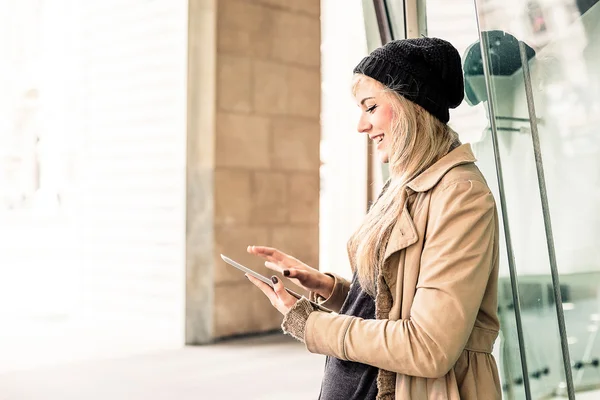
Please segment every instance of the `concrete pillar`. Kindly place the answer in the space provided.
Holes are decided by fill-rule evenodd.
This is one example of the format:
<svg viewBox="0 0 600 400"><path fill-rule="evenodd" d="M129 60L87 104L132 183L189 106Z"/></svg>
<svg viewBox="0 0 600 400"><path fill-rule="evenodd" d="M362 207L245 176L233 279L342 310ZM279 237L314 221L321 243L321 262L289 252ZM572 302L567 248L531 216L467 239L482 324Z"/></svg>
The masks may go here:
<svg viewBox="0 0 600 400"><path fill-rule="evenodd" d="M251 285L240 272L222 262L218 254L223 253L268 275L261 261L246 255L246 245L259 244L275 246L318 268L320 104L320 0L189 0L189 25L187 177L186 320L186 344L206 343L222 337L277 329L282 318L258 289Z"/></svg>

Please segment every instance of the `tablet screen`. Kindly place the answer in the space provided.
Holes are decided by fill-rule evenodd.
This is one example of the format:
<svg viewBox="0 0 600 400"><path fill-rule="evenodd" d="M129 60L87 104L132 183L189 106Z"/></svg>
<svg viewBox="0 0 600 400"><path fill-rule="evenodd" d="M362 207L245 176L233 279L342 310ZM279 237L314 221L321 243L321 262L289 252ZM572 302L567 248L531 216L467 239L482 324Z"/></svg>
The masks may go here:
<svg viewBox="0 0 600 400"><path fill-rule="evenodd" d="M221 253L221 258L227 263L239 269L245 273L254 277L269 285L269 286L273 287L273 284L271 280L260 274L242 265L222 254Z"/></svg>
<svg viewBox="0 0 600 400"><path fill-rule="evenodd" d="M250 269L222 254L221 253L221 258L228 264L240 270L245 273L254 277L267 284L271 287L273 287L272 280ZM309 300L319 310L327 312L331 312L332 311L323 306L313 301ZM284 288L287 292L297 299L301 299L302 297L301 295L287 288Z"/></svg>

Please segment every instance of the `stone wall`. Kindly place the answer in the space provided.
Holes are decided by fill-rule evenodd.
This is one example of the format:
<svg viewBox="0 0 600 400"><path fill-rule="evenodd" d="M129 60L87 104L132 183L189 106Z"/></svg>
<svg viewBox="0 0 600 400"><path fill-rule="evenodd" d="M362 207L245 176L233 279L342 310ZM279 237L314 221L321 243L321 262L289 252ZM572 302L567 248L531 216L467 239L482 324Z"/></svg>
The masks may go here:
<svg viewBox="0 0 600 400"><path fill-rule="evenodd" d="M279 327L282 318L260 291L249 283L242 273L222 262L218 254L223 253L268 275L261 261L246 254L247 245L258 244L275 246L318 268L320 105L320 1L230 0L190 0L189 34L188 109L187 250L186 343L201 343L228 336L272 330Z"/></svg>

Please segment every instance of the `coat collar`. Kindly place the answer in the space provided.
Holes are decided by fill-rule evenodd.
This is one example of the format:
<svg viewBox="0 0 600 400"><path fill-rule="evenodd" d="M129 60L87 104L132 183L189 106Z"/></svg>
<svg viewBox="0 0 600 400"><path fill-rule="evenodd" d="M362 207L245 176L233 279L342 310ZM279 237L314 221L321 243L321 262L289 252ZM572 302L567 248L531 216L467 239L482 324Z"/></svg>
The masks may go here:
<svg viewBox="0 0 600 400"><path fill-rule="evenodd" d="M456 148L443 157L422 173L408 183L407 187L411 189L415 192L424 192L433 188L451 168L462 164L473 163L476 159L472 152L470 144L465 144ZM402 200L404 203L399 219L392 229L383 260L387 260L392 254L409 246L417 242L419 237L414 223L407 208L406 197ZM408 190L405 196L409 195Z"/></svg>
<svg viewBox="0 0 600 400"><path fill-rule="evenodd" d="M472 151L470 144L463 144L450 152L412 180L407 185L408 187L416 192L424 192L433 188L450 169L462 164L472 163L476 161L476 159Z"/></svg>

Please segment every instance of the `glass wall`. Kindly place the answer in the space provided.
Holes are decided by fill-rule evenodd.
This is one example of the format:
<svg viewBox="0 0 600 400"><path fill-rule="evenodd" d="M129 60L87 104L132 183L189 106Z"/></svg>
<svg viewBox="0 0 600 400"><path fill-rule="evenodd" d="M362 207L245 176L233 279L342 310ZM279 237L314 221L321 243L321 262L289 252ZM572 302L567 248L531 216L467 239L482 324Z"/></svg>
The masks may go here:
<svg viewBox="0 0 600 400"><path fill-rule="evenodd" d="M597 189L600 170L597 127L600 104L597 97L599 90L600 48L594 39L600 35L600 8L597 1L551 0L529 2L481 0L476 3L484 60L483 76L489 90L490 115L494 118L504 182L503 186L519 287L525 345L532 398L540 398L547 395L565 395L592 390L600 385L599 361L600 347L596 342L599 319L600 250L596 244L600 238ZM485 100L484 88L478 89L474 80L473 91L481 90L481 99Z"/></svg>

